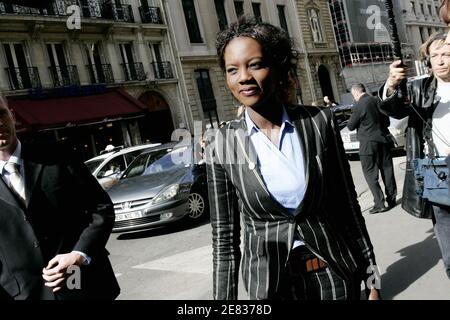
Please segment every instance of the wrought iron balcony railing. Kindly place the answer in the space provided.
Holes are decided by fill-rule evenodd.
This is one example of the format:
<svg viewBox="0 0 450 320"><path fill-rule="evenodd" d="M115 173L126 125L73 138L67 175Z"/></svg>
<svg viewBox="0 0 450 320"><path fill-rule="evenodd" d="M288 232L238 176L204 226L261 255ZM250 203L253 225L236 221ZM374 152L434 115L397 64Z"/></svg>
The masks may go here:
<svg viewBox="0 0 450 320"><path fill-rule="evenodd" d="M125 78L126 81L142 81L146 79L146 75L143 66L144 65L140 62L135 62L137 63L132 63L122 64L123 70L124 70Z"/></svg>
<svg viewBox="0 0 450 320"><path fill-rule="evenodd" d="M159 24L163 24L163 22L161 12L159 7L140 6L139 9L142 23L146 23Z"/></svg>
<svg viewBox="0 0 450 320"><path fill-rule="evenodd" d="M107 19L111 19L117 21L130 22L134 22L134 18L131 5L126 5L122 4L118 5L115 1L109 0L105 0L101 6L101 14L103 18Z"/></svg>
<svg viewBox="0 0 450 320"><path fill-rule="evenodd" d="M114 79L111 66L110 64L96 64L94 65L86 65L90 78L92 84L103 83L113 83Z"/></svg>
<svg viewBox="0 0 450 320"><path fill-rule="evenodd" d="M88 18L101 18L101 9L100 5L99 0L80 0L81 10L82 12L82 16Z"/></svg>
<svg viewBox="0 0 450 320"><path fill-rule="evenodd" d="M34 88L41 87L41 83L37 67L19 67L17 68L5 68L6 71L9 77L10 86L11 90L18 90Z"/></svg>
<svg viewBox="0 0 450 320"><path fill-rule="evenodd" d="M67 86L80 85L80 83L77 68L75 65L69 65L65 66L56 66L58 67L53 66L49 67L49 70L53 81L54 87L60 87Z"/></svg>
<svg viewBox="0 0 450 320"><path fill-rule="evenodd" d="M81 5L81 13L83 17L89 17L102 18L101 13L100 4L99 0L53 0L55 1L49 1L48 7L40 9L27 7L0 2L0 14L8 13L6 14L31 15L58 16L67 16L67 7L74 5Z"/></svg>
<svg viewBox="0 0 450 320"><path fill-rule="evenodd" d="M170 62L152 62L154 73L156 79L169 79L174 77L173 74Z"/></svg>

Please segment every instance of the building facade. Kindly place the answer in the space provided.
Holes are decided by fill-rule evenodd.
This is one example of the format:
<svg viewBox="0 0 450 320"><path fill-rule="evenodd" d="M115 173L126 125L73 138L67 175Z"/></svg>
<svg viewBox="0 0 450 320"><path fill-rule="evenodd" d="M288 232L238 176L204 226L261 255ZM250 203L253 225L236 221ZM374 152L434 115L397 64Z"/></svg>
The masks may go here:
<svg viewBox="0 0 450 320"><path fill-rule="evenodd" d="M296 0L296 9L298 22L300 25L297 31L301 33L301 37L303 40L304 54L303 54L300 68L304 70L309 79L305 79L304 104L314 104L323 105L323 96L327 96L335 101L340 102L340 96L345 90L345 84L342 79L340 59L335 39L328 1L326 0Z"/></svg>
<svg viewBox="0 0 450 320"><path fill-rule="evenodd" d="M154 142L168 141L174 128L185 126L189 118L186 114L176 66L174 52L169 36L164 1L156 0L125 1L117 0L57 0L50 2L48 6L40 9L0 3L0 90L8 99L21 125L20 132L37 132L54 137L59 140L69 139L87 157L97 154L108 144L129 146L149 141Z"/></svg>
<svg viewBox="0 0 450 320"><path fill-rule="evenodd" d="M384 1L376 0L328 0L342 67L342 76L345 82L347 92L355 82L365 84L369 92L375 92L386 79L389 71L389 64L394 61L387 17ZM405 63L409 66L413 66L413 47L406 37L405 26L401 18L401 8L398 1L394 1L395 14ZM351 95L347 93L342 97L347 103L352 100Z"/></svg>
<svg viewBox="0 0 450 320"><path fill-rule="evenodd" d="M440 0L402 0L398 2L401 7L402 11L401 17L406 29L406 35L408 43L412 44L413 52L413 57L415 68L417 75L425 74L427 71L420 59L419 52L420 46L433 34L439 32L444 32L447 30L447 26L440 20L439 13Z"/></svg>
<svg viewBox="0 0 450 320"><path fill-rule="evenodd" d="M311 102L311 96L309 82L311 77L307 75L306 65L301 60L304 55L303 41L297 17L297 8L295 2L291 0L244 0L240 1L226 0L185 0L169 1L165 0L169 14L169 28L174 40L174 46L182 72L179 81L183 83L184 95L188 112L192 117L192 123L199 121L203 126L212 125L235 118L239 104L232 96L226 87L225 75L218 65L215 43L216 36L219 31L224 29L243 15L273 24L283 28L289 33L300 56L298 74L300 85L298 89L299 97L304 93L306 101Z"/></svg>

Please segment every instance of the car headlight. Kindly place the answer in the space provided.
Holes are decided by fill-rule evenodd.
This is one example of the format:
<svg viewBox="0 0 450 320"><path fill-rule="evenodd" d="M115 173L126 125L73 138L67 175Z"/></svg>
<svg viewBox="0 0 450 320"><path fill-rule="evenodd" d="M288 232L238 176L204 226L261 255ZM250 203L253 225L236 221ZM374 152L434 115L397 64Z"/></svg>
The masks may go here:
<svg viewBox="0 0 450 320"><path fill-rule="evenodd" d="M173 198L178 194L179 188L179 184L176 184L172 185L167 188L162 192L155 197L152 202L155 204L169 200Z"/></svg>

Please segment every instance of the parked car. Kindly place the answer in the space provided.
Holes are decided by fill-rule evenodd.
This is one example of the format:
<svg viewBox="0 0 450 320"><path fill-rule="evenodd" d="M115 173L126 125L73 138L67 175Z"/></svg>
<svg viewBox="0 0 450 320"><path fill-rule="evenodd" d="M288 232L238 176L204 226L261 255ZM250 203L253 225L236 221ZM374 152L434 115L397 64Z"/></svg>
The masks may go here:
<svg viewBox="0 0 450 320"><path fill-rule="evenodd" d="M86 161L85 164L104 189L108 189L119 180L120 176L135 158L144 150L150 148L160 145L160 143L155 143L151 144L146 144L124 148L125 147L116 147L109 152L103 153Z"/></svg>
<svg viewBox="0 0 450 320"><path fill-rule="evenodd" d="M168 224L185 217L190 220L197 220L205 216L208 212L208 203L206 173L205 164L197 164L194 160L193 147L189 145L182 145L172 142L145 151L135 159L122 175L118 183L107 191L114 205L115 215L115 223L112 232L123 232L139 230Z"/></svg>
<svg viewBox="0 0 450 320"><path fill-rule="evenodd" d="M390 124L388 128L395 142L395 149L405 149L405 138L406 130L408 122L408 117L399 120L394 118L390 117ZM357 134L356 130L349 131L345 121L345 125L340 132L346 154L355 154L359 152L359 142L357 139Z"/></svg>
<svg viewBox="0 0 450 320"><path fill-rule="evenodd" d="M331 109L334 114L339 127L341 129L346 126L346 124L351 115L353 106L355 105L351 104L341 104L331 107Z"/></svg>

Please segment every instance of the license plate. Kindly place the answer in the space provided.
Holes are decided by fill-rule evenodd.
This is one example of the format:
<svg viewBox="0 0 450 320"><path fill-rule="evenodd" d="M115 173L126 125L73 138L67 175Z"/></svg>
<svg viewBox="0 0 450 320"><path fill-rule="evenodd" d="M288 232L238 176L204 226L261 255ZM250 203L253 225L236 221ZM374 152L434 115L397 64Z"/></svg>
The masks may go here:
<svg viewBox="0 0 450 320"><path fill-rule="evenodd" d="M136 211L132 212L119 214L116 214L115 219L115 221L121 221L131 219L141 218L143 215L141 211Z"/></svg>
<svg viewBox="0 0 450 320"><path fill-rule="evenodd" d="M350 150L359 149L359 142L353 142L349 143L345 143L345 149Z"/></svg>

